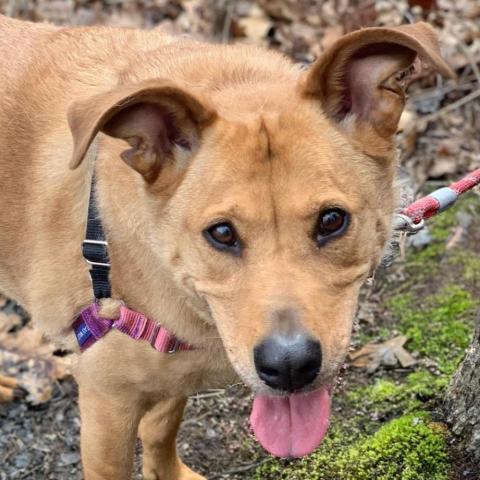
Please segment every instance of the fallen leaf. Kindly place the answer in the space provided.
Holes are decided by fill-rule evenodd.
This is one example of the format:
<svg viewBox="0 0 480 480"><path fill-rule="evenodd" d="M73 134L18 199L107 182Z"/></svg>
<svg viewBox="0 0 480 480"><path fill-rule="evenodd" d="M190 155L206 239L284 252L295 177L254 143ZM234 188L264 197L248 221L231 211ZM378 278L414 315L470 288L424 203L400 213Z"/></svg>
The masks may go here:
<svg viewBox="0 0 480 480"><path fill-rule="evenodd" d="M71 373L72 361L72 355L60 356L54 355L56 348L53 344L45 340L40 332L28 324L17 330L11 331L11 328L0 328L0 371L5 374L17 379L20 385L28 391L27 401L33 404L44 403L50 399L53 391L53 385L57 380L62 379ZM3 317L3 325L21 325L21 318L17 315L5 315L0 312L0 323Z"/></svg>
<svg viewBox="0 0 480 480"><path fill-rule="evenodd" d="M356 317L358 322L368 323L366 324L374 325L375 321L375 317L374 306L373 304L365 300L360 303L358 309Z"/></svg>
<svg viewBox="0 0 480 480"><path fill-rule="evenodd" d="M377 344L371 343L367 344L358 351L349 353L349 357L353 366L359 368L365 368L370 373L378 369L381 365L393 367L399 363L404 369L413 365L417 362L403 347L407 340L406 336L398 336L385 342Z"/></svg>
<svg viewBox="0 0 480 480"><path fill-rule="evenodd" d="M20 316L16 314L12 313L13 314L7 314L3 312L0 312L0 336L2 333L6 333L21 326L22 320ZM1 342L1 336L0 339Z"/></svg>
<svg viewBox="0 0 480 480"><path fill-rule="evenodd" d="M23 387L27 390L28 394L26 400L33 404L40 404L46 402L51 398L53 390L53 384L56 380L55 375L55 368L53 362L39 358L31 358L25 357L17 353L0 348L0 363L2 372L6 372L10 376L15 378L19 383Z"/></svg>
<svg viewBox="0 0 480 480"><path fill-rule="evenodd" d="M415 150L418 134L420 133L418 127L418 117L416 113L412 110L407 108L401 115L398 127L398 131L401 132L399 140L404 157L408 158Z"/></svg>
<svg viewBox="0 0 480 480"><path fill-rule="evenodd" d="M273 23L258 6L254 5L247 16L238 20L238 25L242 31L244 36L251 42L257 44L262 42L262 40L266 38L268 32L272 26Z"/></svg>

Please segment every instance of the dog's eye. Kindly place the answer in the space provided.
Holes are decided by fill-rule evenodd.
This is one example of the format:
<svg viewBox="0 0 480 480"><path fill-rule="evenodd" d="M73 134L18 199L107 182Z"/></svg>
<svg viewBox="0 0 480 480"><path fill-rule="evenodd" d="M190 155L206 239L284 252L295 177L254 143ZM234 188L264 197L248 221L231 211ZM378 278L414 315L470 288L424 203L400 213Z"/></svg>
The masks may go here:
<svg viewBox="0 0 480 480"><path fill-rule="evenodd" d="M314 232L314 238L318 245L323 245L326 241L335 236L341 235L347 228L349 221L349 214L340 208L331 208L320 213Z"/></svg>
<svg viewBox="0 0 480 480"><path fill-rule="evenodd" d="M235 229L231 223L227 222L221 222L208 228L204 231L204 235L208 242L215 248L219 250L228 251L232 253L239 254L241 245L239 237Z"/></svg>

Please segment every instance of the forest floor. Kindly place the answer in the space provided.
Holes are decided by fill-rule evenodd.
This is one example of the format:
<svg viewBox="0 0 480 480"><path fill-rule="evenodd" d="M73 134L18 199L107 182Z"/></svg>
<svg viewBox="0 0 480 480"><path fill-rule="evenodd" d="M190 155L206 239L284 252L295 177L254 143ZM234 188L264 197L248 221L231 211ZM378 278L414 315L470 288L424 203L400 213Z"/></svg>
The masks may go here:
<svg viewBox="0 0 480 480"><path fill-rule="evenodd" d="M267 456L252 437L248 424L252 398L246 388L238 384L223 390L204 392L190 399L178 441L179 452L187 464L210 479L301 480L479 480L480 466L474 466L443 423L442 400L449 381L470 341L480 301L480 196L472 191L450 210L428 222L428 228L416 237L397 239L401 248L392 266L379 269L373 283L364 287L352 344L352 353L341 374L334 392L332 423L323 445L311 456L298 461L278 461ZM130 1L115 0L106 2L38 0L0 1L0 12L38 21L46 20L61 24L104 24L151 27L161 24L170 32L186 32L220 41L246 41L276 48L300 62L312 62L328 44L345 32L362 25L398 24L407 20L426 18L438 28L445 57L458 74L458 81L444 83L434 75L424 74L412 88L399 139L403 201L443 185L480 165L480 14L480 5L474 0L403 1L331 0L322 2L281 0L265 1L194 0ZM79 425L76 385L67 373L69 356L44 343L32 329L27 316L15 303L0 296L0 369L15 369L30 387L28 398L0 407L0 480L80 478ZM141 445L138 446L136 478L140 478ZM416 3L428 8L422 11Z"/></svg>

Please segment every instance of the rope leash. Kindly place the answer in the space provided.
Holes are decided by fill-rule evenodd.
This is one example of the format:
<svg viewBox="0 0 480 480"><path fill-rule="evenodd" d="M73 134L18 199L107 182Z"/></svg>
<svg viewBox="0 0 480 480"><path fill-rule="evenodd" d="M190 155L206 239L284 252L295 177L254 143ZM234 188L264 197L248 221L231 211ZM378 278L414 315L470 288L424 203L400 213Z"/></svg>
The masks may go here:
<svg viewBox="0 0 480 480"><path fill-rule="evenodd" d="M457 200L459 196L480 184L480 169L476 169L460 180L448 186L436 190L428 195L417 200L397 214L394 221L394 229L412 234L416 233L424 227L425 220L451 207Z"/></svg>

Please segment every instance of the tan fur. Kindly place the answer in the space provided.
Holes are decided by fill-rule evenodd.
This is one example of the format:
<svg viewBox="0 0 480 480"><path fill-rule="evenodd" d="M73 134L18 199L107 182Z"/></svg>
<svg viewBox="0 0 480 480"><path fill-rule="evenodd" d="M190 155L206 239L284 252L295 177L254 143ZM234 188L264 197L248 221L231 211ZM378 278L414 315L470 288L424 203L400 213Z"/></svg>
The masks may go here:
<svg viewBox="0 0 480 480"><path fill-rule="evenodd" d="M423 25L394 29L363 30L341 40L308 72L302 72L279 54L248 46L217 46L168 37L160 32L99 28L62 28L18 22L0 16L0 179L0 289L27 307L39 329L71 348L77 348L70 328L75 315L93 300L87 265L81 256L92 170L97 170L100 211L108 235L114 298L153 318L196 347L195 351L165 355L114 330L79 357L76 378L79 384L82 421L82 455L86 479L130 479L135 437L143 416L140 432L145 444L145 479L184 480L201 478L177 461L174 441L186 396L201 389L221 386L235 379L237 374L255 390L269 392L254 372L252 346L281 323L285 312L294 311L303 327L322 342L323 363L317 386L331 383L346 353L360 285L377 264L389 235L394 202L394 159L392 129L378 129L378 118L399 118L404 102L403 88L391 76L411 63L416 53L445 73L450 73L438 55L431 30ZM344 87L338 86L354 58L356 47L378 43L401 44L400 58L368 83L369 113L339 119L338 107ZM319 212L330 205L342 206L353 216L347 234L319 249L311 238ZM247 247L240 258L213 250L201 233L215 218L233 220ZM168 147L169 132L156 124L157 116L169 111L190 148ZM105 316L115 316L119 303L109 301L102 306ZM388 59L388 52L377 58L380 63Z"/></svg>

